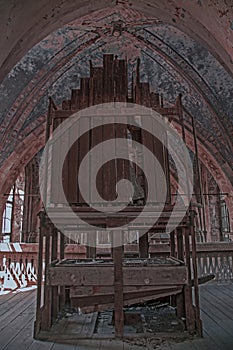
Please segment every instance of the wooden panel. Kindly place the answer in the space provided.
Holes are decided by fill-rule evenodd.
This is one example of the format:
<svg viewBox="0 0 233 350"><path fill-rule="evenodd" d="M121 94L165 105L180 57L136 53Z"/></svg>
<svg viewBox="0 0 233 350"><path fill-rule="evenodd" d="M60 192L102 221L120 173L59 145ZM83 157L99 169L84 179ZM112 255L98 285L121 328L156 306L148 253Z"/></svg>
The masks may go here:
<svg viewBox="0 0 233 350"><path fill-rule="evenodd" d="M68 184L68 193L67 198L69 203L78 203L78 141L76 141L71 147L68 154L68 163L67 172L69 177ZM70 139L76 139L77 137L77 128L71 128L69 132L70 132Z"/></svg>
<svg viewBox="0 0 233 350"><path fill-rule="evenodd" d="M51 202L54 203L61 203L60 195L60 191L61 192L59 188L57 188L57 184L59 183L58 178L58 173L61 166L60 158L61 148L61 142L59 138L56 142L53 142L52 151L52 158L51 162L52 162L51 182ZM60 125L62 121L60 118L56 118L55 120L54 118L53 130L54 130Z"/></svg>
<svg viewBox="0 0 233 350"><path fill-rule="evenodd" d="M80 90L79 99L80 109L84 109L88 107L89 105L89 92L90 82L90 78L81 78L81 86Z"/></svg>
<svg viewBox="0 0 233 350"><path fill-rule="evenodd" d="M49 272L49 283L52 285L65 285L69 286L76 285L114 285L114 270L113 266L105 266L100 269L92 266L85 267L81 266L75 267L50 267Z"/></svg>
<svg viewBox="0 0 233 350"><path fill-rule="evenodd" d="M91 90L90 88L91 100L93 105L97 104L102 103L103 83L103 68L98 67L91 69ZM100 116L96 116L91 121L92 132L91 133L91 148L95 147L96 145L100 144L100 148L103 140L102 117ZM99 172L96 180L96 184L91 184L95 186L101 195L102 194L103 180L103 169L101 168ZM98 152L93 159L91 157L91 164L95 167L98 163L102 165L102 156L103 158L102 152ZM94 194L92 190L90 194L91 196L91 203L97 203L97 198L94 197ZM94 121L101 124L96 128L93 127L95 126Z"/></svg>
<svg viewBox="0 0 233 350"><path fill-rule="evenodd" d="M103 168L103 174L102 193L102 197L106 200L114 200L116 197L116 166L114 158L113 160L107 163L104 164L106 164ZM103 141L110 139L114 140L115 136L114 116L112 117L108 117L108 122L109 124L104 125L103 128ZM108 158L108 153L110 156L117 150L112 150L105 147L104 152L104 153Z"/></svg>
<svg viewBox="0 0 233 350"><path fill-rule="evenodd" d="M55 110L53 113L54 116L53 121L53 129L54 131L58 124L57 122L56 124L56 119L63 121L64 120L74 113L73 111L69 110Z"/></svg>
<svg viewBox="0 0 233 350"><path fill-rule="evenodd" d="M93 148L99 144L100 149L102 149L103 131L102 125L100 125L100 126L96 128L92 128L91 137L91 147ZM97 174L96 183L92 183L91 185L96 187L100 195L102 194L103 182L103 171L102 166ZM100 152L96 152L95 157L91 157L91 165L95 168L98 164L102 164L103 155L101 151ZM91 196L91 203L97 203L98 201L96 197L95 196L93 191L92 190L90 194ZM102 118L100 117L96 117L96 120L101 123ZM91 121L92 127L93 125L93 121Z"/></svg>
<svg viewBox="0 0 233 350"><path fill-rule="evenodd" d="M90 285L113 285L113 266L91 266L85 267L80 265L75 267L61 267L63 266L55 267L50 267L49 282L52 285L68 285L70 286L79 284L87 286ZM152 266L147 268L143 267L123 267L123 271L124 279L123 283L125 286L130 285L143 285L147 286L158 285L173 285L171 284L181 285L186 283L186 268L183 266L165 266L161 265L156 267Z"/></svg>
<svg viewBox="0 0 233 350"><path fill-rule="evenodd" d="M140 83L141 95L141 104L146 107L151 107L150 90L150 88L149 83Z"/></svg>
<svg viewBox="0 0 233 350"><path fill-rule="evenodd" d="M139 238L139 254L140 258L148 258L149 249L148 234L149 233L146 233L142 235Z"/></svg>
<svg viewBox="0 0 233 350"><path fill-rule="evenodd" d="M103 62L103 103L112 102L114 102L114 79L113 66L113 62L114 56L112 55L104 55Z"/></svg>
<svg viewBox="0 0 233 350"><path fill-rule="evenodd" d="M95 67L91 69L90 88L90 105L92 105L101 104L103 99L102 97L103 91L103 68L101 67Z"/></svg>
<svg viewBox="0 0 233 350"><path fill-rule="evenodd" d="M60 167L62 167L62 184L65 195L67 200L69 200L69 180L72 175L68 172L69 166L69 155L67 152L66 158L64 152L70 148L69 131L70 130L66 130L63 134L62 140L60 146L60 150L59 155L64 155L65 159L63 165L60 161ZM59 203L63 203L63 200L60 194L61 194L61 191L59 191Z"/></svg>
<svg viewBox="0 0 233 350"><path fill-rule="evenodd" d="M166 165L167 150L159 139L155 137L154 139L153 148L153 152L156 158L159 162L163 171L163 176L167 182L167 186L166 186L168 191L167 196L167 198L170 198L170 191L169 187L170 183L169 178L169 172L166 168L167 163ZM161 185L161 181L157 176L156 178L156 198L158 202L162 202L162 197L163 199L164 192ZM160 134L160 138L165 142L166 136L165 132L162 129L162 125L156 122L153 125L153 134L156 134L156 129L159 130ZM166 152L166 157L165 155ZM169 200L168 203L170 202Z"/></svg>
<svg viewBox="0 0 233 350"><path fill-rule="evenodd" d="M139 303L148 300L152 300L166 296L171 295L177 294L181 292L181 287L174 288L166 288L158 290L149 291L133 292L128 292L124 293L122 302L122 306L125 305L129 305L133 303ZM110 294L99 295L87 296L79 296L76 298L73 297L70 304L74 307L87 307L97 305L114 304L114 293ZM122 334L120 330L118 334ZM116 306L115 309L116 311Z"/></svg>
<svg viewBox="0 0 233 350"><path fill-rule="evenodd" d="M114 286L72 286L70 289L70 297L73 298L77 298L81 296L88 296L90 297L96 295L114 294ZM146 292L151 294L159 292L163 290L169 290L180 288L180 286L173 285L171 286L164 286L160 285L162 286L125 286L123 287L123 291L125 294L136 293Z"/></svg>
<svg viewBox="0 0 233 350"><path fill-rule="evenodd" d="M70 110L71 108L71 101L69 100L64 100L62 103L62 109L65 110Z"/></svg>
<svg viewBox="0 0 233 350"><path fill-rule="evenodd" d="M83 178L83 182L85 187L86 197L87 195L88 205L90 202L90 170L91 172L90 165L90 152L89 154L90 146L90 132L88 131L79 138L78 145L79 153L78 164L80 165L84 157L87 155L88 159L88 163L86 164L86 168L84 169L85 173L85 178ZM80 128L87 128L89 131L90 125L90 121L89 117L81 117L79 122ZM78 190L78 203L82 204L86 203L79 189Z"/></svg>
<svg viewBox="0 0 233 350"><path fill-rule="evenodd" d="M120 153L117 147L116 148L116 182L118 182L123 179L127 179L130 180L129 165L129 161L124 159L120 158ZM125 124L116 124L115 132L115 136L116 138L125 139L127 138L127 129L126 120L123 116L121 120L125 120ZM126 203L130 202L129 201L129 197L126 191L124 199L123 197L123 201ZM129 151L127 146L125 147L124 152L127 158Z"/></svg>
<svg viewBox="0 0 233 350"><path fill-rule="evenodd" d="M115 59L114 62L114 70L115 90L115 101L120 102L125 102L127 101L128 87L127 65L127 64L125 60L121 60Z"/></svg>
<svg viewBox="0 0 233 350"><path fill-rule="evenodd" d="M158 175L156 169L153 162L151 161L151 157L148 153L143 153L143 168L145 172L145 177L147 173L154 177L153 178L151 182L150 190L148 189L148 185L145 180L145 189L147 196L147 202L151 203L152 202L157 202L159 201L156 184ZM153 153L154 151L154 139L151 133L147 133L143 128L141 132L142 138L142 144L149 150ZM147 125L151 131L152 129L153 131L153 125L151 117L148 116Z"/></svg>
<svg viewBox="0 0 233 350"><path fill-rule="evenodd" d="M122 233L121 231L113 231L113 248L114 270L114 294L109 298L113 297L114 305L114 313L115 333L116 337L122 337L124 332L124 318L123 307L124 303L123 288L124 279L123 274L122 260L123 254L123 248L122 244L123 240Z"/></svg>
<svg viewBox="0 0 233 350"><path fill-rule="evenodd" d="M79 109L79 100L80 90L78 89L74 89L72 90L71 99L71 110L75 110Z"/></svg>
<svg viewBox="0 0 233 350"><path fill-rule="evenodd" d="M174 284L178 285L180 284L184 284L186 280L186 268L183 266L170 267L166 266L161 266L157 267L151 266L147 268L143 267L138 268L134 267L123 267L124 275L124 285L170 285Z"/></svg>
<svg viewBox="0 0 233 350"><path fill-rule="evenodd" d="M160 107L160 103L159 94L157 93L152 92L150 93L151 99L151 106L152 108L159 107Z"/></svg>

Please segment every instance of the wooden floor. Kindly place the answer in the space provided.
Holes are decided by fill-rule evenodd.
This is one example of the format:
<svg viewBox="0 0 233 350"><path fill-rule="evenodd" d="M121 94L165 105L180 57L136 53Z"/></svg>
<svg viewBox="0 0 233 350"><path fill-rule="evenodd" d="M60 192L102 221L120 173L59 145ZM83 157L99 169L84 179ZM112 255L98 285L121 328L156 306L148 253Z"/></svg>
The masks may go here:
<svg viewBox="0 0 233 350"><path fill-rule="evenodd" d="M78 345L66 345L44 342L35 341L32 337L35 308L35 301L36 291L22 293L10 294L0 296L0 350L106 350L125 350L154 349L154 346L147 345L146 347L131 345L125 343L108 341L93 341L93 343L84 341ZM233 283L220 285L214 282L200 286L202 316L204 332L204 338L191 340L178 343L171 342L155 348L163 350L233 350Z"/></svg>

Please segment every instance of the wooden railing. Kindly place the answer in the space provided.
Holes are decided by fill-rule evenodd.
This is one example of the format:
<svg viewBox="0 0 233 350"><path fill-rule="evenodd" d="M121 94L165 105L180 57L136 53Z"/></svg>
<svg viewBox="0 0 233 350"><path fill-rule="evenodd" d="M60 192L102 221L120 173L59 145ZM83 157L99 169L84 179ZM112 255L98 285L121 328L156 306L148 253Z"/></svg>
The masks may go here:
<svg viewBox="0 0 233 350"><path fill-rule="evenodd" d="M198 270L199 277L211 273L215 274L215 279L220 283L227 283L233 279L233 243L229 242L220 242L216 243L207 243L197 244Z"/></svg>
<svg viewBox="0 0 233 350"><path fill-rule="evenodd" d="M200 276L204 276L208 274L214 274L218 283L227 283L231 280L233 280L233 242L220 242L216 243L201 243L197 244L197 252L198 274ZM19 263L27 266L28 262L33 265L35 273L37 272L37 266L38 244L32 244L21 244L22 251L0 251L0 270L4 269L4 265L9 268L12 263ZM71 244L65 247L65 258L74 259L85 258L86 252L86 247L81 245ZM150 247L150 256L152 257L156 255L169 255L170 247L166 244L152 244ZM125 254L130 257L137 256L138 252L138 244L133 244L125 246ZM110 252L110 247L102 245L97 251L99 257L106 257Z"/></svg>
<svg viewBox="0 0 233 350"><path fill-rule="evenodd" d="M210 274L214 274L216 280L220 283L224 283L228 282L233 279L233 242L215 242L211 243L197 243L197 257L198 275L201 277ZM150 251L152 256L156 254L169 255L169 246L165 244L155 244L150 246Z"/></svg>

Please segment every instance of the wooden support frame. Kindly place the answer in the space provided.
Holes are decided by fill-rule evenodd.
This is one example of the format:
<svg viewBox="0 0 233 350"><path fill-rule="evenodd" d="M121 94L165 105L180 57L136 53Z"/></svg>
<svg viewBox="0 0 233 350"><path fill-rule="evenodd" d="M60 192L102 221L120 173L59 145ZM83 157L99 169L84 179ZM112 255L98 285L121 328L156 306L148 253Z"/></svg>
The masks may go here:
<svg viewBox="0 0 233 350"><path fill-rule="evenodd" d="M149 237L149 232L141 236L139 240L139 260L149 263L139 267L134 259L132 264L127 265L124 260L124 250L122 233L118 228L120 223L127 224L128 230L141 230L141 226L131 225L131 221L142 211L142 202L138 206L132 203L118 214L98 214L84 202L75 180L70 175L74 169L76 177L79 165L86 153L97 144L110 138L127 136L127 131L124 127L113 125L116 118L112 117L111 124L86 134L83 138L73 145L70 153L64 164L66 171L63 185L73 211L83 220L94 226L93 231L86 232L88 239L87 259L81 264L77 263L74 267L71 262L65 262L64 257L65 242L64 234L56 229L50 220L54 215L65 230L71 230L74 223L66 210L62 205L56 188L51 187L51 195L53 207L49 208L49 216L44 212L40 213L41 228L40 240L38 297L37 304L37 318L35 326L35 334L39 339L43 332L48 332L68 299L74 307L84 307L92 306L99 310L110 305L114 307L115 329L115 336L119 338L124 337L124 317L123 308L125 304L135 303L142 300L146 301L166 296L171 296L176 307L178 316L186 318L186 329L191 332L196 331L201 335L202 327L200 317L197 268L196 263L196 248L193 212L187 213L182 221L178 220L179 215L172 216L176 227L170 234L170 264L160 265L151 263ZM73 91L71 100L63 101L63 109L50 108L49 118L46 136L74 112L96 103L120 101L128 102L127 89L127 62L111 55L105 55L103 67L94 67L90 64L90 78L82 78L80 89ZM138 61L136 79L132 92L131 101L153 108L163 116L182 119L181 101L170 108L164 108L162 98L150 92L149 83L140 83L140 61ZM143 229L155 233L167 232L167 226L173 207L170 201L170 191L168 193L164 209L156 223L151 228L150 221L157 209L155 203L159 203L160 195L158 185L155 180L154 193L150 194L152 199L144 212L145 222ZM130 176L130 172L125 164L118 167L120 174L113 167L107 168L106 172L101 172L97 182L103 195L112 197L115 193L115 181ZM163 149L162 145L150 135L136 130L131 130L135 140L140 141L156 155L166 175L169 185L169 163L167 151ZM95 262L96 256L96 232L99 227L108 227L112 233L112 260L106 261L102 264ZM45 271L43 284L43 259L42 252L45 247ZM148 159L141 159L149 169L151 165ZM194 302L192 294L192 276L194 281ZM140 185L145 190L146 184L142 179ZM40 305L43 293L44 299L44 306ZM88 174L85 182L90 183ZM185 142L185 131L183 127L183 137ZM70 162L74 156L75 162ZM92 193L88 195L92 200ZM57 147L61 147L58 141Z"/></svg>

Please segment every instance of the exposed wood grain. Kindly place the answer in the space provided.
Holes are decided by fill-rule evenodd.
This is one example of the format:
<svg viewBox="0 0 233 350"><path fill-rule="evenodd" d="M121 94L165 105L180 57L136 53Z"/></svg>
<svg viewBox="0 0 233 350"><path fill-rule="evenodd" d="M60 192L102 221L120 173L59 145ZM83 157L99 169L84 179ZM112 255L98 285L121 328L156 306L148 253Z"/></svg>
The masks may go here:
<svg viewBox="0 0 233 350"><path fill-rule="evenodd" d="M233 288L232 284L221 286L213 282L200 286L202 316L204 327L204 338L187 341L179 343L172 342L161 346L161 350L227 350L231 350L233 342L231 331L232 327L231 311L233 308L233 300L232 298ZM109 350L113 349L121 350L130 348L144 350L144 347L129 346L120 342L117 342L114 349L114 341L102 341L98 340L88 341L80 341L78 346L36 341L32 338L33 321L35 313L35 291L27 293L20 293L20 301L17 294L13 294L0 297L2 307L5 303L5 310L9 309L8 303L16 298L16 303L20 305L26 300L28 303L14 312L14 320L6 317L4 322L5 328L1 331L0 329L1 349L4 350L91 350L95 349L102 350L104 349ZM29 294L33 303L29 301ZM14 311L13 309L8 311Z"/></svg>

